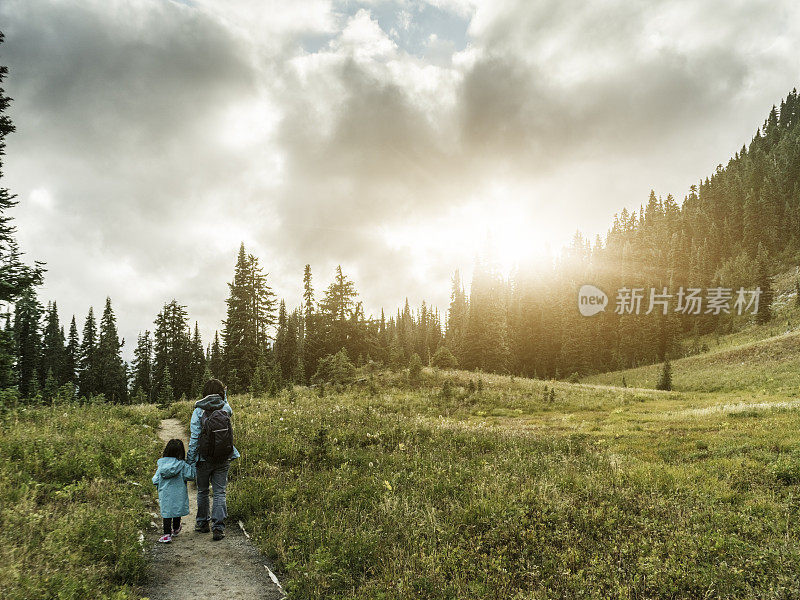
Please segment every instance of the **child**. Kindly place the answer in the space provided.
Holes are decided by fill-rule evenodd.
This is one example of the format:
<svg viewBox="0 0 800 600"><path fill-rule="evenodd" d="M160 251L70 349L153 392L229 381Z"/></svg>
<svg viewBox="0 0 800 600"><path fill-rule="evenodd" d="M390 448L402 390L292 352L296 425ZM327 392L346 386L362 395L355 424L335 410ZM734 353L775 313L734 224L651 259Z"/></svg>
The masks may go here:
<svg viewBox="0 0 800 600"><path fill-rule="evenodd" d="M185 448L183 442L179 439L171 439L165 447L162 458L157 461L157 470L151 482L158 487L160 508L163 521L163 536L159 538L158 543L170 543L173 537L181 531L181 517L189 515L189 502L186 482L195 479L196 473L195 467L185 462Z"/></svg>

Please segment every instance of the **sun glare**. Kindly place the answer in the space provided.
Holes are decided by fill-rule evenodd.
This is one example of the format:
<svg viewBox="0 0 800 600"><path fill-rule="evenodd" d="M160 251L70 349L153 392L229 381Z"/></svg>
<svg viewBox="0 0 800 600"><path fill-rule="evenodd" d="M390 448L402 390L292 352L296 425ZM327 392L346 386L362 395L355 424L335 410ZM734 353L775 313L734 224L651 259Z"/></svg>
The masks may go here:
<svg viewBox="0 0 800 600"><path fill-rule="evenodd" d="M495 200L490 202L474 202L454 208L436 218L410 222L383 231L386 242L393 248L401 249L410 256L416 276L422 278L432 270L439 270L444 266L451 270L459 269L464 273L471 272L476 256L494 262L504 276L508 276L516 266L540 263L544 264L550 255L551 248L557 248L567 242L558 238L556 229L551 227L546 228L533 219L528 208L513 200Z"/></svg>

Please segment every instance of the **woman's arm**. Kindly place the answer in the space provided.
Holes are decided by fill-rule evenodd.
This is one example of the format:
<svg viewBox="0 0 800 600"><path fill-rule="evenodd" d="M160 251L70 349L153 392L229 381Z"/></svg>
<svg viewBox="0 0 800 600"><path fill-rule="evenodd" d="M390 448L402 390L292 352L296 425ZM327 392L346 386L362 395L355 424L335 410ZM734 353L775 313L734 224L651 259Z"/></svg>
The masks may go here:
<svg viewBox="0 0 800 600"><path fill-rule="evenodd" d="M192 414L190 425L190 436L189 445L186 462L192 465L197 464L197 446L200 433L201 433L200 418L198 414L203 411L200 409L195 409Z"/></svg>

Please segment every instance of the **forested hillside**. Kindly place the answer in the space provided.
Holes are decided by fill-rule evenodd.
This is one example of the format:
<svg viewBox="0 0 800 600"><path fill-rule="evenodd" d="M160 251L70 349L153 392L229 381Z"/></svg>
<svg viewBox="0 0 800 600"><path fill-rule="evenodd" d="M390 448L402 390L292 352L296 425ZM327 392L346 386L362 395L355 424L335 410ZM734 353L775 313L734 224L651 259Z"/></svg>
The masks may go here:
<svg viewBox="0 0 800 600"><path fill-rule="evenodd" d="M579 233L552 267L522 266L506 283L490 266L480 265L474 280L469 310L464 308L459 283L455 282L447 337L464 367L551 377L619 369L698 351L697 335L714 331L727 332L751 318L761 322L769 320L773 274L797 265L800 246L800 110L797 92L793 90L778 108L773 107L762 127L758 129L749 146L745 146L724 166L691 190L680 205L670 194L664 198L652 194L638 212L620 211L605 238L596 238L593 243ZM674 294L682 287L706 289L719 286L762 290L757 315L702 311L699 315L676 312L674 304L665 316L660 309L649 315L615 314L614 296L619 288L667 289ZM585 318L576 309L577 288L585 283L595 284L609 294L609 307L597 316ZM477 316L482 324L495 323L485 332L472 319Z"/></svg>

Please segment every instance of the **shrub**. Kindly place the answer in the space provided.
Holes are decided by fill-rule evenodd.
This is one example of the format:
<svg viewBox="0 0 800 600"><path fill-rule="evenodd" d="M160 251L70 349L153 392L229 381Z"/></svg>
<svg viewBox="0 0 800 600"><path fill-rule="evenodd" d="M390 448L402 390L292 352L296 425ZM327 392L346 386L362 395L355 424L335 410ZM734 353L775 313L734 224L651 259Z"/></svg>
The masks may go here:
<svg viewBox="0 0 800 600"><path fill-rule="evenodd" d="M667 358L663 364L661 372L656 388L657 390L670 391L672 388L672 375L670 362Z"/></svg>
<svg viewBox="0 0 800 600"><path fill-rule="evenodd" d="M356 369L350 360L345 350L343 349L335 354L330 354L324 357L319 361L317 371L314 376L314 380L319 383L330 383L339 386L345 386L355 382Z"/></svg>
<svg viewBox="0 0 800 600"><path fill-rule="evenodd" d="M414 353L411 357L409 361L409 378L411 382L415 383L419 381L421 376L422 370L422 362L418 354Z"/></svg>
<svg viewBox="0 0 800 600"><path fill-rule="evenodd" d="M779 481L785 485L793 485L800 482L800 463L796 456L782 456L771 465L770 470L773 476Z"/></svg>
<svg viewBox="0 0 800 600"><path fill-rule="evenodd" d="M440 346L436 351L431 359L431 366L440 369L453 369L457 367L457 359L449 349L444 346Z"/></svg>

